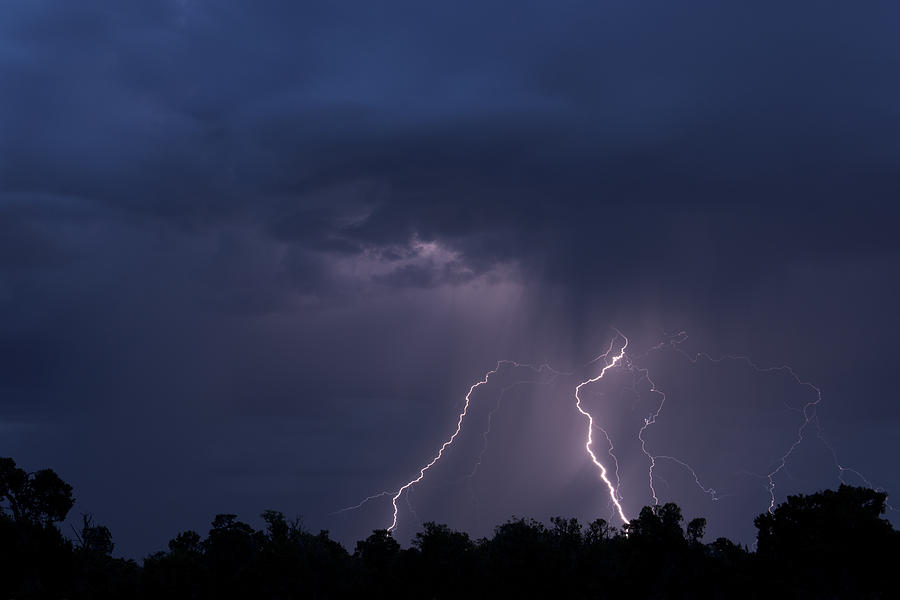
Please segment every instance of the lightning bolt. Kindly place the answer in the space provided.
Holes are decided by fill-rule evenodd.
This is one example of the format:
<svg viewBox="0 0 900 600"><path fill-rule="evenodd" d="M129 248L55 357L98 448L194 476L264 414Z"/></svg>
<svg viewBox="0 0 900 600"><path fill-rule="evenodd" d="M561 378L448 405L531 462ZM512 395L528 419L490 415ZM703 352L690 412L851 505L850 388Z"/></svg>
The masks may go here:
<svg viewBox="0 0 900 600"><path fill-rule="evenodd" d="M647 448L646 441L643 436L645 432L651 425L655 424L662 410L666 400L666 394L657 388L655 382L650 378L648 369L634 369L641 374L641 378L645 379L650 386L650 392L660 395L660 402L656 410L648 417L644 419L643 425L640 429L637 436L643 453L647 457L649 464L648 470L649 488L655 505L659 505L659 500L657 496L654 484L654 469L656 465L656 457L651 454Z"/></svg>
<svg viewBox="0 0 900 600"><path fill-rule="evenodd" d="M843 484L845 471L854 473L871 488L871 483L856 470L843 466L839 461L835 450L826 440L816 411L822 400L822 390L811 382L800 377L793 367L785 364L763 368L747 355L729 354L716 358L704 352L697 352L693 356L679 347L687 338L686 332L682 331L672 338L667 345L685 357L693 364L703 359L715 364L728 360L742 362L758 373L785 372L800 386L807 388L813 392L814 398L805 403L801 409L794 409L802 415L802 420L798 426L796 435L785 451L775 463L775 467L763 476L767 482L767 490L770 497L768 512L773 513L776 501L775 492L775 477L786 468L788 460L805 439L805 431L811 424L815 424L818 438L831 455L840 480Z"/></svg>
<svg viewBox="0 0 900 600"><path fill-rule="evenodd" d="M706 487L701 481L697 473L693 467L687 463L675 457L666 455L655 455L653 459L662 459L674 462L680 465L690 472L696 484L702 491L710 496L712 501L718 501L721 497L715 489L711 487ZM653 481L651 477L651 486Z"/></svg>
<svg viewBox="0 0 900 600"><path fill-rule="evenodd" d="M424 478L426 472L441 459L446 448L450 446L460 433L463 421L467 414L471 401L471 395L478 388L487 383L491 375L497 373L504 364L511 364L518 366L514 361L499 361L494 369L487 372L481 380L471 385L465 397L464 407L458 418L456 428L450 437L443 443L435 456L426 465L421 468L417 477L409 481L398 489L394 494L391 499L393 510L393 515L392 522L386 531L391 532L396 528L398 520L398 508L397 501L404 493Z"/></svg>
<svg viewBox="0 0 900 600"><path fill-rule="evenodd" d="M824 431L817 415L815 421L817 432L817 437L832 456L833 462L838 471L838 476L841 483L846 483L845 477L845 473L850 473L856 476L860 480L869 488L879 492L885 492L884 488L875 486L870 480L857 470L845 466L840 463L836 452L832 445L828 442L824 435ZM892 512L900 512L899 510L886 500L885 507Z"/></svg>
<svg viewBox="0 0 900 600"><path fill-rule="evenodd" d="M703 484L694 466L677 457L663 454L655 455L649 451L644 435L650 426L656 424L668 397L657 385L647 369L636 366L634 360L668 347L682 354L693 364L702 358L716 364L726 360L742 361L758 373L786 372L798 385L814 391L814 398L799 408L788 407L801 414L802 420L791 443L776 462L771 470L761 477L767 481L766 489L769 496L769 513L775 509L775 479L778 474L786 471L786 465L796 449L805 440L805 433L811 424L815 425L818 438L831 455L840 480L845 484L845 474L852 473L869 487L875 489L870 481L858 471L840 463L835 450L827 441L816 410L822 399L821 389L811 382L800 377L790 365L762 367L749 356L731 354L716 358L701 352L692 356L679 347L687 338L687 333L683 331L657 344L638 357L633 358L625 354L623 345L620 359L624 368L637 374L633 388L638 397L637 384L640 380L646 381L650 392L658 395L660 400L655 410L644 419L637 435L641 450L648 460L648 484L654 504L658 504L659 500L655 487L655 469L658 460L667 460L681 466L689 472L698 488L717 502L721 497L715 488ZM604 477L610 490L615 489L615 495L621 501L618 483L614 486ZM612 350L612 345L607 352L596 359L606 358ZM887 509L894 511L898 510L888 504ZM614 366L615 360L607 366ZM621 504L615 503L617 510ZM607 434L610 447L612 443ZM615 458L610 450L610 455Z"/></svg>
<svg viewBox="0 0 900 600"><path fill-rule="evenodd" d="M787 406L801 415L801 420L790 443L768 472L762 475L751 474L764 480L769 499L768 511L773 513L776 501L776 476L787 473L787 465L795 451L802 443L810 426L815 425L817 437L831 455L840 480L845 483L845 475L849 473L857 477L869 487L878 490L858 471L840 463L836 451L826 439L816 411L822 400L822 390L810 381L804 379L789 365L762 367L748 355L728 354L716 358L704 352L688 353L681 346L687 339L687 332L680 332L651 347L642 354L635 356L625 353L630 341L622 332L614 328L615 334L606 351L588 362L586 366L599 362L603 364L600 373L577 384L574 393L576 410L587 419L588 430L584 447L608 491L610 506L625 525L629 523L622 505L623 498L620 492L619 464L610 435L583 406L581 394L584 387L603 379L609 370L618 366L633 375L632 389L639 402L642 395L637 386L645 381L650 393L660 398L654 410L645 417L636 437L649 465L647 474L650 494L654 503L658 505L660 501L655 485L657 479L669 485L654 473L659 461L668 461L685 469L692 477L697 487L715 501L722 498L715 488L705 485L694 467L680 458L669 454L655 454L649 449L645 434L659 419L667 400L667 395L657 384L647 368L635 363L651 353L668 349L675 351L694 364L702 360L717 364L726 361L739 361L758 373L784 373L802 387L810 390L814 396L801 407ZM509 360L502 360L469 388L454 431L429 462L419 469L418 475L393 492L385 491L369 496L357 504L340 510L332 514L358 509L368 502L381 497L390 496L393 509L392 521L387 531L392 532L398 525L398 501L404 495L413 514L410 498L411 488L420 482L458 437L469 410L473 394L507 364L515 368L527 367L539 375L547 369L553 376L547 381L519 380L502 388L496 403L488 415L487 429L482 433L482 446L471 472L462 479L470 481L478 471L488 447L488 439L495 415L499 410L505 394L510 388L528 383L550 384L561 374L545 364L538 367ZM607 443L607 453L614 467L615 484L611 479L609 471L594 451L594 429L602 433ZM617 353L613 353L620 337L623 342ZM886 504L891 511L896 510L892 505Z"/></svg>
<svg viewBox="0 0 900 600"><path fill-rule="evenodd" d="M599 460L593 450L593 430L595 426L593 416L582 407L580 395L581 389L586 385L596 382L603 378L608 370L616 366L625 357L625 350L628 345L628 338L616 330L617 334L625 340L618 354L614 355L607 364L606 360L614 346L616 338L611 341L607 352L595 358L592 362L602 359L605 365L598 375L582 382L575 387L576 408L588 421L588 430L585 448L595 466L599 469L601 479L608 488L610 499L624 525L629 523L621 504L617 487L613 485L608 477L606 468ZM612 454L612 443L607 432L601 426L596 427L603 432L610 444L609 454Z"/></svg>
<svg viewBox="0 0 900 600"><path fill-rule="evenodd" d="M505 364L517 368L527 368L539 374L545 369L552 371L554 379L560 373L548 365L544 364L537 367L532 365L509 360L500 360L493 370L488 371L482 379L471 386L465 397L464 407L458 418L457 425L453 433L442 445L431 461L421 468L417 477L409 481L398 489L392 498L393 514L392 524L386 530L391 533L396 527L398 520L398 511L397 502L399 498L413 486L421 481L428 470L442 458L444 452L454 441L461 431L463 420L467 415L471 400L471 396L477 388L487 383L490 376L496 374ZM482 459L487 443L487 433L484 433L484 446L476 464L475 470ZM499 399L497 407L499 408ZM475 469L472 473L474 476Z"/></svg>
<svg viewBox="0 0 900 600"><path fill-rule="evenodd" d="M641 450L648 460L648 484L654 505L659 505L659 500L655 487L655 479L658 478L654 473L658 458L676 463L686 469L692 476L697 486L714 501L718 501L720 497L714 488L705 486L701 481L695 469L685 461L676 457L668 455L652 455L647 447L647 443L644 436L649 427L655 424L662 411L667 399L666 393L660 389L650 375L649 369L637 367L631 358L626 357L625 367L638 375L635 380L632 388L640 399L640 393L637 389L637 383L641 380L646 381L649 386L649 391L659 396L660 400L655 411L643 420L643 424L638 431L637 438L640 444ZM661 342L640 356L644 356L666 346L666 342Z"/></svg>
<svg viewBox="0 0 900 600"><path fill-rule="evenodd" d="M333 512L329 513L329 516L332 516L355 510L357 510L370 501L382 497L387 496L392 494L394 492L388 491L384 491L369 496L360 502L355 505L346 507Z"/></svg>
<svg viewBox="0 0 900 600"><path fill-rule="evenodd" d="M499 360L495 367L486 373L482 379L471 385L465 396L463 409L458 417L456 428L448 439L442 444L434 457L419 470L419 475L409 481L394 492L382 492L369 496L360 502L330 514L334 515L358 509L368 502L378 498L390 495L393 510L391 523L386 530L391 533L396 527L398 522L398 500L406 493L407 503L411 512L415 514L409 499L409 490L423 479L426 472L434 466L443 456L447 448L451 446L461 431L463 422L468 413L472 395L481 386L487 384L490 377L499 372L504 365L509 365L515 368L523 367L528 368L539 374L546 369L553 374L551 382L561 373L546 364L536 367L532 365L509 360ZM484 445L473 470L469 475L470 479L475 473L487 448L487 439L490 429L490 419L497 410L504 394L509 388L522 383L526 383L530 381L520 381L502 389L496 406L489 416L489 428L483 435Z"/></svg>

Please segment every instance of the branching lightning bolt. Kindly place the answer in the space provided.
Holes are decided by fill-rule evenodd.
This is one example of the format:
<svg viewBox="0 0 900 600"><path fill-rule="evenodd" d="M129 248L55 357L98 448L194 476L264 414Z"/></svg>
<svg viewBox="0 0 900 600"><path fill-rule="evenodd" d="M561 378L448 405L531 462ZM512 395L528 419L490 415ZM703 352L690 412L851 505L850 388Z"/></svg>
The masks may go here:
<svg viewBox="0 0 900 600"><path fill-rule="evenodd" d="M643 454L647 457L649 464L648 470L649 488L655 505L659 505L659 500L657 496L654 484L654 469L656 465L656 457L651 454L647 448L646 441L643 436L648 427L655 424L656 420L661 412L666 400L666 394L657 388L654 381L650 377L647 369L636 369L641 375L650 385L650 392L660 395L660 402L655 412L648 417L644 419L644 423L637 435Z"/></svg>
<svg viewBox="0 0 900 600"><path fill-rule="evenodd" d="M761 367L748 355L730 354L715 358L706 353L698 352L692 356L679 346L687 339L687 333L682 331L671 339L667 345L684 356L694 365L702 358L712 363L720 363L726 360L743 362L756 372L762 373L785 372L799 385L811 390L815 397L804 404L801 409L794 409L802 415L802 421L798 426L796 436L786 450L775 463L774 468L764 475L767 482L767 490L770 497L768 512L773 513L776 501L775 492L775 477L786 468L788 460L805 439L805 432L811 423L816 425L818 438L831 455L840 480L843 484L845 471L854 473L871 488L871 483L856 470L846 467L839 462L836 451L826 440L816 411L822 400L822 390L811 382L800 377L790 364L767 367ZM888 505L891 510L895 509Z"/></svg>
<svg viewBox="0 0 900 600"><path fill-rule="evenodd" d="M387 529L388 533L392 531L396 528L398 519L398 509L397 502L401 495L410 488L422 480L429 469L441 459L446 448L450 446L459 434L461 430L463 421L467 414L470 405L472 393L479 387L487 383L491 375L497 373L504 364L512 364L518 367L518 363L511 361L499 361L494 369L487 372L482 380L472 384L465 396L465 401L463 409L459 415L456 427L451 436L443 443L435 456L425 466L421 468L417 477L409 481L398 489L391 498L393 509L393 516L391 524Z"/></svg>
<svg viewBox="0 0 900 600"><path fill-rule="evenodd" d="M582 407L580 395L581 389L586 385L598 381L604 377L607 371L615 366L623 359L628 342L627 337L616 331L624 339L624 343L618 354L614 355L610 361L606 364L606 357L612 352L616 337L610 342L610 346L606 353L597 358L592 363L601 358L604 360L604 366L599 374L578 384L575 389L576 409L588 419L588 430L585 448L594 464L600 471L600 477L608 488L610 499L623 523L628 524L629 520L625 515L619 496L617 486L614 486L608 477L606 467L601 463L592 449L593 443L593 430L595 426L593 416ZM604 434L612 444L606 431L601 427L597 426Z"/></svg>
<svg viewBox="0 0 900 600"><path fill-rule="evenodd" d="M654 410L645 417L637 435L641 451L647 460L649 489L653 502L658 505L660 501L655 485L655 480L666 482L654 472L658 462L664 460L680 466L690 473L697 487L715 501L722 498L715 488L705 485L694 467L680 458L667 454L655 454L650 451L645 435L651 426L656 424L667 401L666 393L658 387L648 368L639 366L635 362L651 353L666 349L674 350L695 364L702 359L716 364L727 360L743 362L758 373L784 372L800 386L810 389L815 396L801 407L787 406L801 415L802 419L790 444L766 474L758 475L743 471L764 480L769 499L768 511L773 512L776 501L776 477L780 474L788 474L787 463L805 438L807 430L811 424L815 425L817 437L832 456L840 481L845 483L845 474L852 473L872 489L870 481L859 472L840 463L835 450L826 439L816 410L822 401L822 392L815 384L800 377L790 365L762 367L747 355L730 354L715 358L701 351L691 355L679 346L687 340L687 333L681 332L653 346L642 354L635 356L626 353L630 340L617 329L606 351L588 362L586 366L602 361L603 366L598 375L579 382L574 391L576 410L587 419L588 429L584 447L608 491L610 505L624 524L628 524L620 491L619 465L610 435L583 406L581 394L583 388L602 379L610 369L618 366L633 374L633 391L640 402L639 382L646 381L650 393L658 396L659 401ZM331 514L337 514L357 509L373 499L390 496L393 509L393 517L387 531L393 532L398 522L398 500L405 494L411 512L410 491L444 455L460 434L464 420L468 414L473 394L505 365L529 368L540 375L545 369L553 373L549 381L520 380L503 387L495 405L488 415L487 429L482 434L482 446L471 472L463 479L471 482L479 468L486 452L494 416L498 412L505 394L510 388L528 383L552 383L560 373L547 365L537 367L508 360L501 360L477 382L471 385L468 391L454 431L440 447L434 457L419 470L418 475L393 492L385 491L369 496L357 504ZM609 471L594 451L594 429L601 431L607 442L607 453L614 467L615 484L611 479ZM617 353L612 354L620 337L623 342ZM887 509L897 510L888 503Z"/></svg>
<svg viewBox="0 0 900 600"><path fill-rule="evenodd" d="M651 377L648 369L635 366L632 360L626 357L626 367L638 375L633 388L639 398L640 394L637 390L637 382L643 379L648 383L650 392L656 394L660 397L660 401L655 411L645 418L637 436L642 452L646 457L649 463L648 472L648 483L652 499L655 505L660 504L655 487L655 481L658 477L654 473L657 459L664 459L675 463L686 469L692 476L697 486L714 501L719 501L718 492L714 488L703 485L695 469L685 461L671 455L652 455L648 449L644 435L650 426L655 424L661 413L667 398L666 393L659 388ZM664 342L653 347L642 356L666 346Z"/></svg>
<svg viewBox="0 0 900 600"><path fill-rule="evenodd" d="M514 367L525 367L539 373L546 369L553 373L553 378L561 374L546 364L536 367L532 365L509 360L500 360L493 369L487 372L482 379L471 385L465 396L463 409L458 417L456 428L449 438L443 443L434 457L419 470L419 475L409 481L394 492L381 492L370 496L355 505L345 508L330 514L334 515L358 509L370 501L390 494L393 511L392 521L386 531L391 532L396 528L398 521L398 500L405 492L410 511L414 512L409 501L409 490L423 479L426 472L442 458L447 448L451 446L461 431L463 422L468 413L472 395L476 389L486 384L491 376L497 373L505 365L510 365ZM469 477L473 476L486 449L487 443L487 437L491 427L483 434L484 446L475 467ZM501 391L500 400L505 391L514 385L526 382L516 382ZM498 400L497 409L500 401Z"/></svg>

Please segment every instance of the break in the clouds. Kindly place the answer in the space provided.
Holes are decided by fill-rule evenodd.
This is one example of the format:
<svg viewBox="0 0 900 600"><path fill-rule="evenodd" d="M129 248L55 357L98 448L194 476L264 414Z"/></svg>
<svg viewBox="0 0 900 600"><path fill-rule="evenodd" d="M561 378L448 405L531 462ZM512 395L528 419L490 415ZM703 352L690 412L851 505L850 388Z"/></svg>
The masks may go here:
<svg viewBox="0 0 900 600"><path fill-rule="evenodd" d="M897 9L892 3L795 2L727 6L717 2L264 3L184 1L142 3L33 1L7 3L0 24L0 449L30 467L53 466L74 483L83 508L109 524L127 552L147 552L165 543L159 531L201 525L216 510L307 512L314 524L341 529L319 515L404 477L443 435L461 391L501 357L578 363L607 343L611 323L652 341L661 332L689 328L706 350L751 352L762 360L792 361L822 385L850 455L887 487L900 484L885 456L897 450L871 429L896 420L889 375L898 326L898 217L900 134ZM182 517L159 516L159 526L135 526L126 514L162 504L176 491L189 507ZM137 493L147 480L159 482L152 493Z"/></svg>

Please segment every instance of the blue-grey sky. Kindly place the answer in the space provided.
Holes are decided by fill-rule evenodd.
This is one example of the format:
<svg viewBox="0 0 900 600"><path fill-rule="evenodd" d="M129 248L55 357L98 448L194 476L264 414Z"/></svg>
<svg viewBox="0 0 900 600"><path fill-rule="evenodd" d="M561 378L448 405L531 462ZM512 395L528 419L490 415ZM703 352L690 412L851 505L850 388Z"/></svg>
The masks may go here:
<svg viewBox="0 0 900 600"><path fill-rule="evenodd" d="M570 396L585 363L607 348L616 326L631 337L636 353L683 329L688 351L749 353L762 365L788 364L822 389L821 424L841 460L890 492L900 487L895 461L900 416L893 379L900 322L900 47L896 3L796 2L299 2L161 1L139 3L33 0L5 2L0 20L0 451L29 469L52 467L76 487L77 509L110 526L119 552L140 558L188 527L204 531L215 512L236 512L250 521L266 507L282 510L349 543L390 522L390 503L381 498L354 514L331 517L327 513L411 479L451 432L466 390L501 358L551 364L576 374L547 385L515 387L504 399L479 476L461 484L481 446L481 431L508 373L480 392L459 444L412 495L416 515L482 535L507 515L610 517L602 486L582 448L584 427ZM693 365L677 352L661 351L645 358L670 398L649 441L656 451L689 459L706 483L731 494L713 504L680 469L664 470L661 496L710 519L710 531L752 541L752 519L769 500L759 478L791 443L810 390L733 365ZM624 373L605 388L594 388L589 401L620 450L623 498L631 515L651 501L634 429L654 406L629 394ZM777 498L837 484L832 460L813 436L778 478ZM408 539L417 524L404 501L398 537Z"/></svg>

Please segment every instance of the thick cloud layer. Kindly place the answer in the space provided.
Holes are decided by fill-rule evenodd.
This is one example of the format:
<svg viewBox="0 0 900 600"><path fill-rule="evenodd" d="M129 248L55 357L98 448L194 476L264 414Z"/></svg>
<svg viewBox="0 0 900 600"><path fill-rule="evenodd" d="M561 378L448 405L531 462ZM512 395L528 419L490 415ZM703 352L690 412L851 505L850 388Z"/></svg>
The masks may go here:
<svg viewBox="0 0 900 600"><path fill-rule="evenodd" d="M900 252L895 201L900 194L896 6L891 3L759 3L738 7L718 3L624 2L301 3L163 2L147 4L42 2L14 3L0 22L0 371L0 451L31 467L52 466L75 484L80 508L109 523L124 553L141 554L161 546L178 527L200 528L215 511L279 508L353 539L381 523L382 506L352 522L334 521L325 513L413 474L452 424L461 394L501 357L575 366L605 349L615 324L649 348L667 331L690 330L696 350L748 352L770 365L789 361L826 391L822 414L835 445L881 486L900 486L888 457L897 451L886 435L899 419L890 378L898 328ZM490 515L542 510L592 511L582 489L561 491L547 467L533 478L544 508L498 500ZM727 370L684 388L724 395ZM833 476L793 473L797 491L834 484ZM747 523L766 498L749 495L745 511L721 517ZM578 431L576 423L556 423L547 444ZM671 498L707 515L711 507L673 492ZM445 516L460 528L477 526L463 510ZM423 518L441 514L436 500L417 506ZM567 402L563 385L537 405ZM789 427L771 443L772 460L790 434ZM692 423L714 429L720 423L699 413ZM526 450L525 437L511 436L507 447ZM584 458L560 451L571 470ZM670 442L693 453L690 438ZM630 510L650 500L642 490Z"/></svg>

